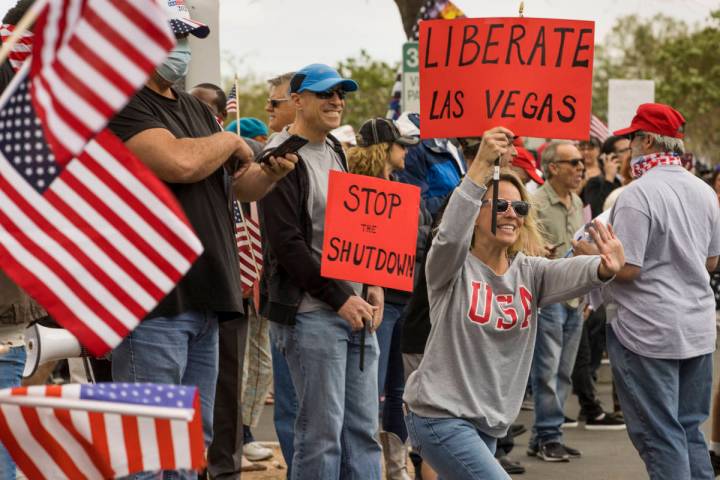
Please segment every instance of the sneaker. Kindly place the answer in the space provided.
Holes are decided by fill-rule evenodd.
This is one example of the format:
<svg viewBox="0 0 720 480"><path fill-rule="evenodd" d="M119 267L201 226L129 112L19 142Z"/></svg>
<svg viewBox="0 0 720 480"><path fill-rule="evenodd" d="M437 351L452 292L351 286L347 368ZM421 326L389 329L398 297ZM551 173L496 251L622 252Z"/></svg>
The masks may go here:
<svg viewBox="0 0 720 480"><path fill-rule="evenodd" d="M569 462L569 454L562 444L558 442L549 442L540 446L539 450L537 452L537 457L548 462Z"/></svg>
<svg viewBox="0 0 720 480"><path fill-rule="evenodd" d="M609 413L602 413L601 415L595 418L589 418L586 420L585 427L586 430L624 430L626 427L624 421Z"/></svg>
<svg viewBox="0 0 720 480"><path fill-rule="evenodd" d="M582 455L581 451L578 450L568 446L562 443L562 447L570 458L580 458Z"/></svg>
<svg viewBox="0 0 720 480"><path fill-rule="evenodd" d="M567 417L564 417L564 422L563 420L562 428L577 428L579 425L578 420Z"/></svg>
<svg viewBox="0 0 720 480"><path fill-rule="evenodd" d="M713 450L709 451L711 462L715 476L720 475L720 455L716 454Z"/></svg>
<svg viewBox="0 0 720 480"><path fill-rule="evenodd" d="M524 466L520 462L511 460L507 456L503 456L498 459L501 466L508 474L522 474L526 471Z"/></svg>
<svg viewBox="0 0 720 480"><path fill-rule="evenodd" d="M273 457L273 451L270 449L263 446L258 442L252 442L243 445L243 454L246 458L252 462L266 460Z"/></svg>

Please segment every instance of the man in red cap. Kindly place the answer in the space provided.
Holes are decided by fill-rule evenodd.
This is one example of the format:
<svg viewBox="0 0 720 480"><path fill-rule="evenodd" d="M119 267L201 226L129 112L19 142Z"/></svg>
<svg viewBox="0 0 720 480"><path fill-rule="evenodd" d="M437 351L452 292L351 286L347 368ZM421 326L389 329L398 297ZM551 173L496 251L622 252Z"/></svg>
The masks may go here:
<svg viewBox="0 0 720 480"><path fill-rule="evenodd" d="M540 171L535 166L536 162L532 153L526 149L520 146L516 146L517 155L511 160L511 167L514 172L524 183L529 192L535 192L539 186L543 185L544 180Z"/></svg>
<svg viewBox="0 0 720 480"><path fill-rule="evenodd" d="M709 415L712 380L712 352L716 349L715 300L709 285L708 271L714 271L720 252L720 211L715 193L708 185L685 170L681 164L684 117L672 107L660 104L642 104L629 127L615 132L630 139L632 175L635 179L618 199L612 211L610 221L618 238L625 246L625 265L605 291L608 324L607 345L618 394L631 440L645 463L650 479L710 479L714 477L706 443L700 428Z"/></svg>

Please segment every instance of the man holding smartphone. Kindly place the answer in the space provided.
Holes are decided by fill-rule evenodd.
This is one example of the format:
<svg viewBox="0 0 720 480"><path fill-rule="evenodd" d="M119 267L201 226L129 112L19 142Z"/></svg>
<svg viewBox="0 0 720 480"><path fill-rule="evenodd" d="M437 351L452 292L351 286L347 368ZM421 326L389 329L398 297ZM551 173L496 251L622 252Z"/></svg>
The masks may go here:
<svg viewBox="0 0 720 480"><path fill-rule="evenodd" d="M604 202L611 192L623 184L619 175L622 165L630 160L630 151L629 142L626 138L615 136L611 136L606 139L601 148L601 156L600 154L602 174L589 179L583 191L583 202L590 205L593 218L602 213Z"/></svg>
<svg viewBox="0 0 720 480"><path fill-rule="evenodd" d="M374 332L381 320L384 293L381 288L369 286L367 301L361 297L362 285L321 277L320 270L329 171L348 171L341 144L328 133L340 125L347 92L357 91L358 85L352 80L343 78L328 65L312 64L298 71L290 80L290 98L297 110L295 122L271 138L266 148L275 148L294 134L307 139L308 143L298 150L299 161L295 170L280 182L259 204L261 222L266 248L261 311L271 320L271 340L287 360L297 395L298 409L294 440L294 453L291 467L292 479L338 479L343 476L373 480L380 480L381 449L374 437L378 427L377 372L379 349ZM371 330L364 347L365 367L363 372L359 368L363 322L367 322Z"/></svg>
<svg viewBox="0 0 720 480"><path fill-rule="evenodd" d="M570 377L574 364L581 335L582 321L579 309L579 299L573 299L566 302L544 306L539 313L537 337L531 373L532 390L535 409L535 422L527 453L549 462L567 462L570 457L580 457L579 451L564 444L561 429L564 418L564 405L570 390ZM582 202L575 192L582 181L584 169L583 157L577 147L570 141L553 141L542 152L542 166L547 181L534 194L533 199L537 206L538 218L545 232L545 239L557 256L561 256L570 249L572 236L584 223Z"/></svg>

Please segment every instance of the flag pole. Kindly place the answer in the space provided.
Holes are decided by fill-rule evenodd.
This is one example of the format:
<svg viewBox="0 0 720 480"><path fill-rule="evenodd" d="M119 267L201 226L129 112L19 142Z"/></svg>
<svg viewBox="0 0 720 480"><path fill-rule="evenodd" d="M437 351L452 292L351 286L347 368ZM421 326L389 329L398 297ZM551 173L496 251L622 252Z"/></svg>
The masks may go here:
<svg viewBox="0 0 720 480"><path fill-rule="evenodd" d="M236 115L236 132L238 136L241 136L240 121L239 109L238 92L238 83L237 72L234 77L234 89L236 97L235 101L236 103L235 113Z"/></svg>
<svg viewBox="0 0 720 480"><path fill-rule="evenodd" d="M238 209L240 213L242 223L248 243L249 251L253 264L253 265L259 280L260 276L260 271L258 266L256 262L255 255L252 242L252 238L249 233L249 231L243 210L241 202L238 202Z"/></svg>
<svg viewBox="0 0 720 480"><path fill-rule="evenodd" d="M48 0L36 0L31 7L14 27L12 35L3 43L0 49L0 65L2 65L8 58L13 48L21 39L23 34L32 26L39 15L50 1Z"/></svg>
<svg viewBox="0 0 720 480"><path fill-rule="evenodd" d="M0 396L0 405L15 405L21 407L30 407L75 410L91 412L110 413L122 415L132 415L162 419L191 421L196 413L193 409L165 407L152 407L144 405L128 404L104 401L82 400L70 398L36 396L32 395L22 395L14 396L4 392Z"/></svg>

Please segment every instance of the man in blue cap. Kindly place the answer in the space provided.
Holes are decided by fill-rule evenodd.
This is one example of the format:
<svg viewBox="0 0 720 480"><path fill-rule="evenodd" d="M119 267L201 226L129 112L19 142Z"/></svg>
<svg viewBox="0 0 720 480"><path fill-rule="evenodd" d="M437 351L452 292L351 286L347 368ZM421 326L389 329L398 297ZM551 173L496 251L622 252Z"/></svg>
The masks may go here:
<svg viewBox="0 0 720 480"><path fill-rule="evenodd" d="M328 133L340 125L347 92L357 91L358 85L352 80L342 78L333 68L315 63L298 71L290 81L290 100L297 109L295 122L271 138L267 148L275 147L294 134L310 140L298 152L299 160L296 168L259 202L263 237L266 241L265 268L261 305L262 313L271 320L271 340L287 359L298 400L291 478L336 480L341 478L380 480L381 449L374 437L378 427L377 372L379 349L374 332L380 323L383 304L383 289L369 286L367 301L361 297L362 284L321 277L320 271L329 171L348 171L341 144ZM364 347L365 371L359 370L360 340L364 320L371 327Z"/></svg>

